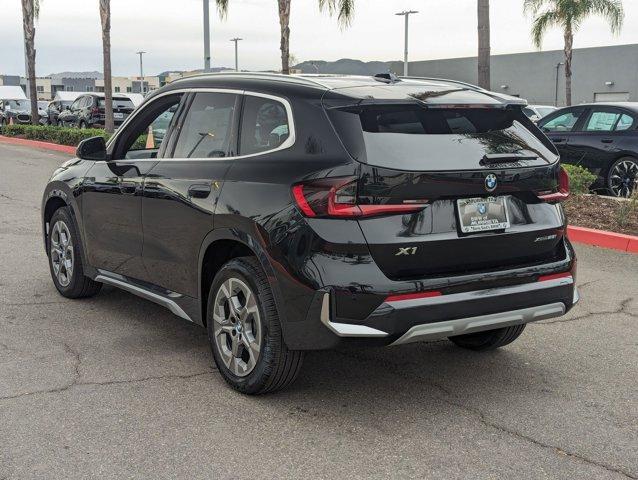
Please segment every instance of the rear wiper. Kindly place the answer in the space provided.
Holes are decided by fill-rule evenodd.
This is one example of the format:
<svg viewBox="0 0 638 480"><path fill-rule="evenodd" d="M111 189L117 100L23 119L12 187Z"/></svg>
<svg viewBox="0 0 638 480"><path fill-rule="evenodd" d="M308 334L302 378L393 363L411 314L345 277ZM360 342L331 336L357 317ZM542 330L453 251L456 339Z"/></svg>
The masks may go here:
<svg viewBox="0 0 638 480"><path fill-rule="evenodd" d="M491 165L503 163L512 163L524 160L537 160L538 156L534 155L516 154L507 153L503 154L485 154L479 163L482 165Z"/></svg>

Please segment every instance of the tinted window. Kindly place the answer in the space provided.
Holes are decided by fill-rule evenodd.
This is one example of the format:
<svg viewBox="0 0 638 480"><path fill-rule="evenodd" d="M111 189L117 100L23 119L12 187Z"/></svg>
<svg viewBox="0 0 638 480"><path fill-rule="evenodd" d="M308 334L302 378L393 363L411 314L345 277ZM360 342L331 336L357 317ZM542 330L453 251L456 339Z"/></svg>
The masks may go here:
<svg viewBox="0 0 638 480"><path fill-rule="evenodd" d="M220 93L197 93L186 116L174 153L174 158L200 158L225 157L229 149L233 118L235 113L237 96L232 94Z"/></svg>
<svg viewBox="0 0 638 480"><path fill-rule="evenodd" d="M599 131L608 132L613 130L616 123L620 117L620 113L615 112L603 111L593 111L588 120L585 126L584 131Z"/></svg>
<svg viewBox="0 0 638 480"><path fill-rule="evenodd" d="M526 116L530 118L536 115L536 114L532 109L528 108L524 108L523 111L523 112Z"/></svg>
<svg viewBox="0 0 638 480"><path fill-rule="evenodd" d="M582 109L576 109L558 115L546 122L541 122L542 130L549 132L563 132L572 131L580 116L584 110Z"/></svg>
<svg viewBox="0 0 638 480"><path fill-rule="evenodd" d="M113 109L126 109L133 110L134 106L133 102L129 99L122 99L115 98L113 101ZM105 106L105 98L100 98L99 101L99 107L104 108Z"/></svg>
<svg viewBox="0 0 638 480"><path fill-rule="evenodd" d="M510 154L514 157L525 157L542 161L555 159L556 155L543 144L543 140L525 127L528 120L520 110L480 108L425 108L408 105L382 105L328 110L329 114L346 147L355 158L365 159L368 164L414 171L476 168L485 155L498 154ZM363 151L356 146L363 142ZM357 130L360 140L356 140Z"/></svg>
<svg viewBox="0 0 638 480"><path fill-rule="evenodd" d="M286 109L281 102L271 99L247 95L244 100L242 115L240 142L240 155L246 155L264 152L278 148L289 138L290 130Z"/></svg>
<svg viewBox="0 0 638 480"><path fill-rule="evenodd" d="M627 130L631 128L634 122L634 118L631 116L627 114L622 114L617 124L615 129L616 131L620 131Z"/></svg>
<svg viewBox="0 0 638 480"><path fill-rule="evenodd" d="M82 101L82 98L79 98L75 100L71 106L71 109L76 109L80 108L80 105Z"/></svg>

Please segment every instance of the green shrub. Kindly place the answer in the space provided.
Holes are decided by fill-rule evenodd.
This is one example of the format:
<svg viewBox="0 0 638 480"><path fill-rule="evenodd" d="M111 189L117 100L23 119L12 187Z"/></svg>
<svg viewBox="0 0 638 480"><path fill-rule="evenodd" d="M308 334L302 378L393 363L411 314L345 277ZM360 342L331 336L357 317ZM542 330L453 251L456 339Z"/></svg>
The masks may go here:
<svg viewBox="0 0 638 480"><path fill-rule="evenodd" d="M52 126L16 125L7 125L5 126L0 126L0 135L30 139L71 146L76 146L84 139L102 135L107 141L111 136L102 129L82 129ZM146 142L146 135L140 135L133 144L132 149L144 149Z"/></svg>
<svg viewBox="0 0 638 480"><path fill-rule="evenodd" d="M570 193L574 195L579 195L588 193L591 185L596 179L597 177L588 170L580 166L564 164L563 166L568 174L570 182Z"/></svg>
<svg viewBox="0 0 638 480"><path fill-rule="evenodd" d="M81 129L52 126L18 125L7 125L0 128L0 134L7 136L20 137L32 140L36 140L71 146L75 146L81 141L87 138L98 136L103 136L106 140L111 136L101 129Z"/></svg>

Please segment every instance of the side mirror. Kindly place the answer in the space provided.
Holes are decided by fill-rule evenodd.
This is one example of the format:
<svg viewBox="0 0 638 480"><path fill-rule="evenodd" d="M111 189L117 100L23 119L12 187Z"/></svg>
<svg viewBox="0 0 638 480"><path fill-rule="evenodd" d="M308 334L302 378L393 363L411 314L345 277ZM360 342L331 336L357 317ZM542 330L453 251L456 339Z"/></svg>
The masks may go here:
<svg viewBox="0 0 638 480"><path fill-rule="evenodd" d="M96 136L84 140L80 142L76 150L76 156L81 159L87 160L100 161L106 160L107 156L106 149L106 143L104 138L100 136Z"/></svg>

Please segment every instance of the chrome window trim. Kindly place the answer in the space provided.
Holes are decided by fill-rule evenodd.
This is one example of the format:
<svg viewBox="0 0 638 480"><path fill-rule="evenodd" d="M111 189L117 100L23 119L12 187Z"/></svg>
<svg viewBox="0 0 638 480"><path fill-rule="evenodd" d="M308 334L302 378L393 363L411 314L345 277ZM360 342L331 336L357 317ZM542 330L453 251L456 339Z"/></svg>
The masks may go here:
<svg viewBox="0 0 638 480"><path fill-rule="evenodd" d="M144 103L130 115L126 119L107 143L107 151L115 141L116 142L121 133L127 126L132 121L143 111L159 99L165 96L176 94L201 93L226 93L244 96L252 96L270 99L282 103L286 111L288 121L289 137L278 147L258 153L225 157L197 158L186 158L180 157L152 159L120 159L117 161L144 162L164 162L177 161L181 162L188 161L193 161L198 162L207 161L234 160L248 158L264 155L290 148L295 144L296 138L296 132L291 103L286 98L274 95L254 91L218 88L187 88L183 89L170 90L157 95L148 103ZM108 161L99 161L95 163L105 163Z"/></svg>

